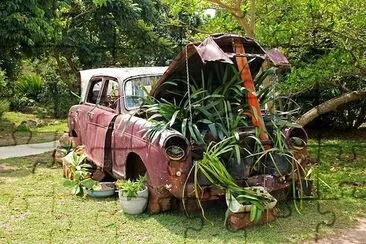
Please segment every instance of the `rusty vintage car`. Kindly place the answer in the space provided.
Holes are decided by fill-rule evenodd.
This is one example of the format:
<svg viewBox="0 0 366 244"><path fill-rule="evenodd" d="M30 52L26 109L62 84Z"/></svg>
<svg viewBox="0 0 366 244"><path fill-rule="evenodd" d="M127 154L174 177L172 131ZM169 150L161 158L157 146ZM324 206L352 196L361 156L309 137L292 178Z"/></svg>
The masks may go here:
<svg viewBox="0 0 366 244"><path fill-rule="evenodd" d="M95 177L100 179L107 175L116 179L127 178L135 179L137 176L147 174L150 194L148 208L150 212L159 212L171 209L172 199L182 199L182 192L186 183L185 197L193 197L191 179L186 179L195 159L192 153L192 143L181 133L172 129L165 130L157 140L153 141L146 137L145 133L151 124L147 119L135 113L140 107L142 102L140 98L146 96L143 90L151 90L151 95L157 99L174 100L174 96L163 86L172 76L183 76L200 77L214 69L216 64L229 64L234 66L241 75L244 88L253 90L247 94L247 103L258 109L257 114L260 119L252 118L252 127L260 129L259 137L264 145L271 145L271 140L266 134L266 117L259 106L253 83L253 78L260 70L265 61L273 66L282 67L288 65L287 59L276 49L267 52L253 39L236 35L213 35L200 44L189 43L168 67L118 68L93 69L80 72L82 93L82 100L80 104L71 107L68 117L69 136L76 145L85 145L88 158L95 166ZM273 192L288 189L290 183L278 180L274 173L265 175L243 175L243 164L230 169L234 176L252 185L265 185ZM214 186L207 184L202 190L201 198L206 200L217 199L223 196L223 191ZM302 128L283 128L286 138L299 137L306 143L308 137ZM293 147L295 156L301 159L303 164L307 163L306 147ZM184 151L183 157L176 157L165 150L173 145ZM183 83L173 89L184 90L188 88ZM246 136L245 130L241 135Z"/></svg>

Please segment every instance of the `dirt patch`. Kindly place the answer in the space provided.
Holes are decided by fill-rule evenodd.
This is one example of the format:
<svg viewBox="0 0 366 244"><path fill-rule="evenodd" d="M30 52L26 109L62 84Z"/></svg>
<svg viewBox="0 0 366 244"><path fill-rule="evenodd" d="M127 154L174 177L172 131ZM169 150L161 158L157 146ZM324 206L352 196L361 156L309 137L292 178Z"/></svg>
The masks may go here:
<svg viewBox="0 0 366 244"><path fill-rule="evenodd" d="M366 243L366 217L363 217L358 219L358 225L353 228L346 229L339 231L339 233L332 237L322 239L317 242L318 243L324 244L329 243L335 243L339 244L340 243L344 244L349 243L356 243L354 244L362 243Z"/></svg>
<svg viewBox="0 0 366 244"><path fill-rule="evenodd" d="M17 168L13 166L11 166L5 163L0 163L0 173L3 173L15 171Z"/></svg>

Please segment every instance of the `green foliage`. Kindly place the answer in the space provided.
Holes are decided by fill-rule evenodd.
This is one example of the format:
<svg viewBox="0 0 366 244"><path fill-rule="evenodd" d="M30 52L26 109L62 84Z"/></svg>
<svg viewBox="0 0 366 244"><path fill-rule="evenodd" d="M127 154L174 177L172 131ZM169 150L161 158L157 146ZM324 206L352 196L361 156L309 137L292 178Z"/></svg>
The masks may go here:
<svg viewBox="0 0 366 244"><path fill-rule="evenodd" d="M26 97L27 98L38 102L39 100L39 96L41 93L43 89L44 82L40 76L36 75L28 75L19 78L15 85L16 92L22 97Z"/></svg>
<svg viewBox="0 0 366 244"><path fill-rule="evenodd" d="M45 76L45 80L43 92L41 95L41 101L48 111L50 111L54 118L64 118L66 117L71 106L78 103L78 99L71 93L69 87L63 81L60 76L54 73L55 72L51 72Z"/></svg>
<svg viewBox="0 0 366 244"><path fill-rule="evenodd" d="M125 180L119 180L116 182L116 186L122 191L123 195L127 197L128 201L129 200L132 198L136 197L138 192L146 189L146 177L140 175L138 179L135 181L129 180L131 179Z"/></svg>
<svg viewBox="0 0 366 244"><path fill-rule="evenodd" d="M0 68L0 98L4 97L9 95L6 88L6 76L4 71Z"/></svg>
<svg viewBox="0 0 366 244"><path fill-rule="evenodd" d="M85 197L87 192L86 191L93 188L93 187L96 183L96 181L92 180L90 176L91 176L90 172L89 170L93 167L89 164L85 163L86 155L86 154L79 154L73 151L71 161L67 162L67 166L71 172L72 178L73 179L65 179L64 182L64 186L67 187L71 188L71 192L72 194Z"/></svg>
<svg viewBox="0 0 366 244"><path fill-rule="evenodd" d="M145 64L163 64L172 54L172 50L173 44L164 27L165 20L163 7L157 2L150 0L140 0L126 1L119 0L115 1L73 1L69 2L61 1L56 1L56 6L59 11L54 18L54 25L57 35L56 42L59 47L66 46L66 48L57 48L56 53L67 60L66 65L72 63L79 65L84 68L115 65L128 66L133 66Z"/></svg>
<svg viewBox="0 0 366 244"><path fill-rule="evenodd" d="M16 92L13 97L10 98L11 108L13 110L24 112L35 112L39 118L44 118L48 116L51 116L55 118L63 118L67 116L68 111L71 106L77 103L77 99L72 95L67 84L61 80L60 76L56 74L53 70L48 71L44 71L43 76L33 75L34 70L28 75L21 77L16 83L15 87Z"/></svg>
<svg viewBox="0 0 366 244"><path fill-rule="evenodd" d="M242 87L240 78L232 65L225 65L221 66L217 63L216 69L205 76L202 71L201 80L195 81L192 77L190 80L190 94L183 89L177 89L178 86L187 87L187 81L182 79L174 78L163 85L168 97L172 97L173 102L165 99L158 100L151 98L142 107L140 112L145 114L152 123L152 127L144 134L154 141L158 138L160 134L168 128L172 128L181 132L186 137L200 145L205 144L205 135L212 137L216 140L221 140L227 137L231 137L239 127L248 125L245 118L241 113L248 107L244 101L245 97L245 91Z"/></svg>
<svg viewBox="0 0 366 244"><path fill-rule="evenodd" d="M16 111L28 113L32 113L33 111L34 105L36 104L34 100L28 98L20 95L19 94L15 94L14 96L9 99L10 103L10 109L14 111Z"/></svg>
<svg viewBox="0 0 366 244"><path fill-rule="evenodd" d="M0 46L0 67L5 70L9 79L9 91L12 91L12 83L16 78L19 66L19 62L23 55L32 56L39 55L43 49L38 47L48 43L52 30L50 18L52 14L53 1L47 0L40 1L32 0L21 0L17 1L5 0L0 2L0 14L2 21L0 27L0 33L3 45Z"/></svg>
<svg viewBox="0 0 366 244"><path fill-rule="evenodd" d="M2 118L3 114L8 111L9 111L9 102L7 100L1 99L0 100L0 118Z"/></svg>
<svg viewBox="0 0 366 244"><path fill-rule="evenodd" d="M203 216L205 216L202 206L199 200L200 198L199 191L200 187L198 181L198 174L201 173L213 184L223 187L228 192L243 205L251 204L252 206L250 215L254 217L250 221L258 221L262 214L263 213L265 204L270 201L266 196L251 189L240 187L229 173L222 162L224 155L235 150L234 149L235 145L232 144L231 138L227 138L217 143L211 142L203 155L203 160L195 161L194 168L194 186L196 198L201 209Z"/></svg>
<svg viewBox="0 0 366 244"><path fill-rule="evenodd" d="M357 71L354 65L352 56L347 52L343 50L339 49L335 49L324 55L312 63L308 63L298 67L292 69L291 73L287 77L285 82L281 84L280 89L284 91L288 94L294 93L298 93L304 91L309 88L314 90L328 88L333 85L338 83L345 77L353 76Z"/></svg>
<svg viewBox="0 0 366 244"><path fill-rule="evenodd" d="M7 95L6 83L5 79L6 79L5 73L4 71L0 69L0 118L3 116L4 112L10 111L9 110L10 103L6 100L4 99L8 94Z"/></svg>
<svg viewBox="0 0 366 244"><path fill-rule="evenodd" d="M182 44L186 29L179 30L169 22L168 7L155 0L133 0L129 1L119 0L114 1L96 0L79 1L75 0L67 1L61 0L51 1L47 0L41 1L18 1L4 0L0 6L0 13L3 23L0 27L0 33L5 44L0 47L0 67L5 70L10 80L9 87L12 92L14 81L22 65L21 60L26 57L35 58L47 58L52 57L57 64L57 72L66 83L77 92L78 86L73 83L75 77L69 80L69 74L77 75L77 70L105 66L125 66L162 65L179 49L178 42Z"/></svg>

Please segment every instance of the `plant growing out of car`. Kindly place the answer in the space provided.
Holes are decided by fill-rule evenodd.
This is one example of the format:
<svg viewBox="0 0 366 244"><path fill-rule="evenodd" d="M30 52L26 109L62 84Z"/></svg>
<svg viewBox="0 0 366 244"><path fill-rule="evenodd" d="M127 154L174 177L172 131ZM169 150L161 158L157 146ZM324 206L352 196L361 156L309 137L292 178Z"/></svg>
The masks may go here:
<svg viewBox="0 0 366 244"><path fill-rule="evenodd" d="M211 142L204 153L202 160L196 161L190 173L194 172L194 189L197 201L201 209L202 214L205 218L205 214L200 199L200 188L198 176L201 172L212 184L217 185L223 188L240 203L244 205L252 205L250 212L250 221L254 221L257 222L265 209L266 204L273 200L269 198L262 192L239 186L227 170L224 164L221 162L224 155L229 153L235 150L232 142L232 138L227 138L222 141L217 143ZM184 199L184 194L181 198ZM184 207L184 200L183 205Z"/></svg>
<svg viewBox="0 0 366 244"><path fill-rule="evenodd" d="M73 153L72 151L72 156L70 161L67 161L67 166L71 172L71 179L65 179L63 185L67 187L70 187L71 189L72 194L80 196L86 196L87 190L92 189L94 185L96 185L97 182L92 179L90 171L89 171L92 167L91 165L85 162L86 157L87 157L85 153L80 154L74 151Z"/></svg>
<svg viewBox="0 0 366 244"><path fill-rule="evenodd" d="M226 65L222 73L216 76L222 78L219 80L213 80L212 75L204 76L202 70L202 84L198 84L192 77L191 82L187 86L187 80L176 78L164 83L178 88L178 84L188 87L190 91L171 91L167 89L171 95L174 95L174 99L169 101L163 98L158 100L149 95L140 109L140 113L144 114L153 125L146 131L144 137L149 138L152 142L156 141L161 134L168 129L174 129L182 133L182 135L198 145L202 145L207 144L204 139L204 135L208 133L221 140L231 132L227 130L233 130L240 126L246 126L247 124L244 116L242 116L240 111L247 109L247 104L242 102L245 96L245 91L241 84L240 76L238 74L233 65ZM218 65L217 69L223 69ZM220 72L216 70L212 72Z"/></svg>
<svg viewBox="0 0 366 244"><path fill-rule="evenodd" d="M299 127L299 125L285 121L281 120L272 120L273 130L273 136L270 138L274 145L270 148L265 148L262 144L258 137L254 136L249 137L255 141L255 148L253 153L245 149L250 154L246 157L255 157L255 162L252 167L252 170L258 170L260 169L269 170L270 167L274 167L275 171L272 174L285 180L286 180L286 175L290 175L290 178L292 182L292 190L295 210L299 213L303 206L302 195L303 197L303 188L302 184L297 184L297 181L302 179L306 172L299 160L298 161L289 147L284 134L281 129L284 127ZM300 208L298 208L296 200L297 199L296 192L298 192L300 197ZM299 189L295 190L297 185Z"/></svg>
<svg viewBox="0 0 366 244"><path fill-rule="evenodd" d="M123 180L117 180L115 184L120 190L124 196L126 196L128 200L130 200L135 197L137 197L137 194L138 192L146 189L146 177L144 176L139 176L139 178L135 181L129 180L131 179Z"/></svg>

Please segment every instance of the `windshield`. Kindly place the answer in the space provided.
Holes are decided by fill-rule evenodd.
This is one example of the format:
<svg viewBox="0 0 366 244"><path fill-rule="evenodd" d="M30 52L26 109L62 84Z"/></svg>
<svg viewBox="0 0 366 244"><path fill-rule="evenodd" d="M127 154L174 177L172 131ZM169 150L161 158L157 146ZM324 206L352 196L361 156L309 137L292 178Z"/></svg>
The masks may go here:
<svg viewBox="0 0 366 244"><path fill-rule="evenodd" d="M161 76L158 76L154 75L156 76L151 76L135 77L127 81L124 88L125 102L126 109L129 110L137 108L141 106L144 100L144 99L151 90L151 88Z"/></svg>

